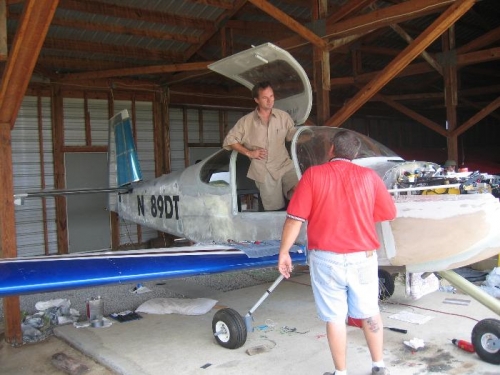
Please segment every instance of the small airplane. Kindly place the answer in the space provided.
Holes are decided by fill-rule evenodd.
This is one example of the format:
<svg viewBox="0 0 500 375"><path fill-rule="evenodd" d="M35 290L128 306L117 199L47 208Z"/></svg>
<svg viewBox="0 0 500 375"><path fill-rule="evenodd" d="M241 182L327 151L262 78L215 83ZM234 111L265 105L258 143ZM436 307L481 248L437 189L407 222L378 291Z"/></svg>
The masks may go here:
<svg viewBox="0 0 500 375"><path fill-rule="evenodd" d="M0 260L0 297L113 283L188 276L276 265L281 233L286 216L284 211L263 212L255 182L245 177L251 160L235 151L220 150L196 164L150 181L142 181L127 112L123 110L110 120L109 164L110 170L110 208L123 219L191 240L197 245L191 247L136 251L89 253L61 256L7 259ZM378 142L359 133L362 144L359 154L353 162L376 171L394 197L398 211L397 219L377 225L381 246L379 250L380 277L391 295L395 288L389 270L397 269L412 273L437 273L500 315L500 302L456 274L452 270L500 254L500 201L491 194L492 187L498 187L499 177L476 172L447 175L437 163L422 161L406 161ZM212 64L209 68L242 84L250 89L259 81L272 81L276 99L275 106L288 112L298 126L289 149L299 179L307 168L327 161L330 139L339 128L304 125L312 107L312 89L306 73L290 54L277 46L268 43L236 54ZM237 348L244 344L249 329L248 314L245 321L233 309L222 309L214 317L213 330L219 344L228 348ZM472 340L480 357L489 362L500 363L500 320L488 319L475 326ZM298 239L293 258L295 264L307 264L303 249L308 241L304 228ZM21 201L37 194L28 194L18 196ZM269 291L277 285L279 278Z"/></svg>

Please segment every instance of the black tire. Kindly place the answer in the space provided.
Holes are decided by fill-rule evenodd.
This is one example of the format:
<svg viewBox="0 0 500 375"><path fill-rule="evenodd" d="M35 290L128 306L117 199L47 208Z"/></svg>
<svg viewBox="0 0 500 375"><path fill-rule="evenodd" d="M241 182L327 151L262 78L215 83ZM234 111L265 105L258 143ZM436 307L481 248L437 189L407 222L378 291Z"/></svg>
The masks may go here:
<svg viewBox="0 0 500 375"><path fill-rule="evenodd" d="M244 319L237 311L229 308L225 308L218 311L214 316L212 323L212 327L213 333L218 344L225 348L232 349L236 349L244 345L247 337L247 331Z"/></svg>
<svg viewBox="0 0 500 375"><path fill-rule="evenodd" d="M491 348L488 344L495 340L498 342L500 341L500 320L494 319L485 319L478 322L473 328L471 336L471 341L478 356L484 361L493 364L500 364L500 349Z"/></svg>
<svg viewBox="0 0 500 375"><path fill-rule="evenodd" d="M385 300L391 297L394 293L395 289L395 285L394 278L388 271L381 269L378 270L379 286L379 300Z"/></svg>

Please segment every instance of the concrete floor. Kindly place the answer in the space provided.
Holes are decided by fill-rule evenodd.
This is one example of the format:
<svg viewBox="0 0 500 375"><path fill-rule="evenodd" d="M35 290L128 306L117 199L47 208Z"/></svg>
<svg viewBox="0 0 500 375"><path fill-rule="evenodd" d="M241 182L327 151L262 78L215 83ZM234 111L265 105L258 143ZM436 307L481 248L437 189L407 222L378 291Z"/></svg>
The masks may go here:
<svg viewBox="0 0 500 375"><path fill-rule="evenodd" d="M142 314L144 319L122 323L115 323L109 328L76 328L71 325L56 327L55 335L72 348L94 360L117 374L135 375L194 374L322 374L333 369L325 335L324 323L317 319L308 274L303 274L282 283L254 314L256 330L248 335L247 341L241 348L230 350L220 347L213 338L211 324L216 308L204 315L196 316ZM452 345L451 339L456 338L470 341L471 330L479 319L496 317L491 311L466 295L435 292L415 301L404 296L404 286L397 285L395 295L381 305L385 326L408 329L407 335L385 329L385 360L393 375L452 374L499 375L500 366L483 362L477 355L466 352ZM229 306L244 315L267 289L267 284L224 292L204 286L189 285L173 280L169 282L169 288L176 288L180 294L193 298L203 297L217 299L217 306ZM348 326L348 370L350 375L370 375L370 360L361 329ZM0 372L5 375L29 374L10 365L11 356L5 354L5 348L0 348ZM399 312L411 312L431 319L422 325L389 318ZM424 339L425 347L417 351L412 350L402 343L414 338ZM471 301L465 305L443 303L448 298L458 298ZM266 351L250 356L246 350L265 347ZM106 374L102 368L95 366L89 374ZM57 374L53 372L33 372L39 374ZM24 351L24 347L10 350Z"/></svg>

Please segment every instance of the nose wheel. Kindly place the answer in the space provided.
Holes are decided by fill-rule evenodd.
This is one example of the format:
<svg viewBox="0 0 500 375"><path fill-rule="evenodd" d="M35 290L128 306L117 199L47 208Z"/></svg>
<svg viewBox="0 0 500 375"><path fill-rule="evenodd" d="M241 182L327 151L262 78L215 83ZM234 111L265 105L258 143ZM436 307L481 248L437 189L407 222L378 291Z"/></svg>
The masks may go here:
<svg viewBox="0 0 500 375"><path fill-rule="evenodd" d="M395 288L395 283L394 278L388 271L378 268L379 290L379 300L385 300L389 298L394 294Z"/></svg>
<svg viewBox="0 0 500 375"><path fill-rule="evenodd" d="M225 308L218 311L214 316L212 323L212 327L213 333L218 344L225 348L232 349L236 349L242 346L246 342L247 334L247 329L243 318L236 310L229 308Z"/></svg>
<svg viewBox="0 0 500 375"><path fill-rule="evenodd" d="M494 319L483 319L474 326L471 337L471 340L475 350L479 357L486 362L494 364L500 364L500 320Z"/></svg>

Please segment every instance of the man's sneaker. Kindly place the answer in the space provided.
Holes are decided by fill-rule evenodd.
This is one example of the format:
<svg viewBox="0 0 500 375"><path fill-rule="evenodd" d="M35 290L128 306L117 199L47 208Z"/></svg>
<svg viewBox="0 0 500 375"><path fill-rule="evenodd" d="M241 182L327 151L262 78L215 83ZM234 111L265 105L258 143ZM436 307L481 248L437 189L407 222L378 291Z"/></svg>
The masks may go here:
<svg viewBox="0 0 500 375"><path fill-rule="evenodd" d="M390 375L390 374L389 370L385 367L379 367L376 366L372 367L372 375Z"/></svg>

